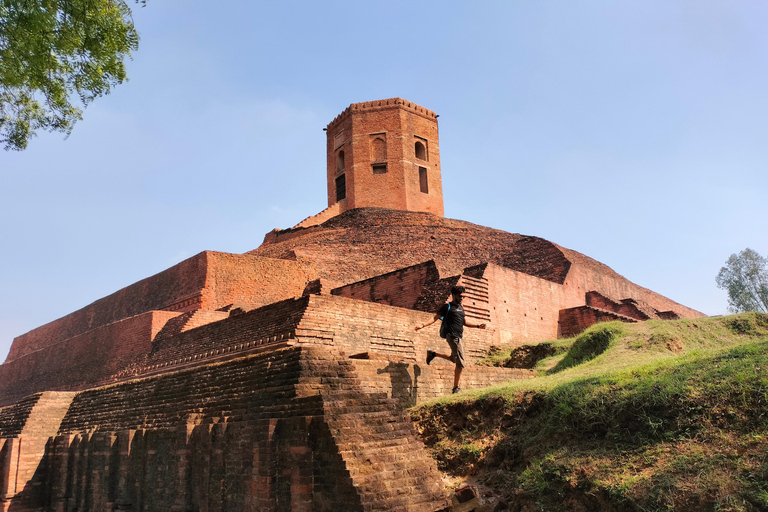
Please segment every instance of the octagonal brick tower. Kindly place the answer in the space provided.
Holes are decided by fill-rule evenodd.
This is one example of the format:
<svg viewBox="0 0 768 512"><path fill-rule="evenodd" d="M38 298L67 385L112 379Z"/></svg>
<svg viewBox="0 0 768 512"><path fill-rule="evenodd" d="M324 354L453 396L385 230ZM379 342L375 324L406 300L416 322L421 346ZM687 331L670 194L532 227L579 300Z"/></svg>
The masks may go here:
<svg viewBox="0 0 768 512"><path fill-rule="evenodd" d="M400 97L382 100L352 104L327 125L327 186L329 207L339 202L339 213L359 207L380 207L408 211L429 212L440 216L444 215L439 151L437 114Z"/></svg>

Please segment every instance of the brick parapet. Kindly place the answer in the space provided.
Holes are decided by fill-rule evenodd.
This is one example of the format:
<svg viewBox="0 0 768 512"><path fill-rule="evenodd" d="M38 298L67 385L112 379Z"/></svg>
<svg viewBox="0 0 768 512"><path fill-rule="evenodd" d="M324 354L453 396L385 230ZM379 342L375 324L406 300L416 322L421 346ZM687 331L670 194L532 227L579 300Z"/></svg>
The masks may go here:
<svg viewBox="0 0 768 512"><path fill-rule="evenodd" d="M307 283L314 278L314 272L300 262L254 256L205 251L149 278L145 279L99 300L79 310L16 338L6 361L10 362L18 358L59 342L101 327L154 310L165 310L182 313L203 309L214 310L231 303L236 303L251 309L292 297L300 296Z"/></svg>
<svg viewBox="0 0 768 512"><path fill-rule="evenodd" d="M6 360L8 362L58 342L81 334L87 331L153 310L161 310L183 299L197 296L204 287L206 279L207 255L203 252L151 277L139 281L66 316L37 328L15 339Z"/></svg>
<svg viewBox="0 0 768 512"><path fill-rule="evenodd" d="M151 350L152 340L168 320L180 314L175 312L152 311L96 328L68 339L53 344L0 365L0 404L9 404L27 395L42 391L83 389L108 380L118 371L143 359Z"/></svg>
<svg viewBox="0 0 768 512"><path fill-rule="evenodd" d="M365 102L355 103L351 104L343 111L334 118L327 126L327 130L331 131L340 123L353 112L372 111L376 111L395 108L404 110L423 117L427 119L433 120L438 117L436 113L430 110L398 97L394 98Z"/></svg>

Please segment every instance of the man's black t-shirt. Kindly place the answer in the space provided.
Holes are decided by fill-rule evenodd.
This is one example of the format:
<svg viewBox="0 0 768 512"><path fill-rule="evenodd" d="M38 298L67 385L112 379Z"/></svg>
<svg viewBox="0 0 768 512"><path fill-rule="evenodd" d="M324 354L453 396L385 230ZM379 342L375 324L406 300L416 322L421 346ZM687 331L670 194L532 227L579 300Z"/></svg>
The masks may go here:
<svg viewBox="0 0 768 512"><path fill-rule="evenodd" d="M443 318L443 322L448 324L448 329L447 334L456 338L461 338L463 335L465 312L461 304L456 304L452 302L449 309L448 304L443 304L438 313L439 316Z"/></svg>

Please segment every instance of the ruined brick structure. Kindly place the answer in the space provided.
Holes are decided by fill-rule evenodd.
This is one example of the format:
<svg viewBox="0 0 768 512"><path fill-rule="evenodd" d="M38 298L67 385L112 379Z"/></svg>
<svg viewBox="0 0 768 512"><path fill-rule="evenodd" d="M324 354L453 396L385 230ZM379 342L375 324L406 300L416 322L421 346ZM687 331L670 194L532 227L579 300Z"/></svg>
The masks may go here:
<svg viewBox="0 0 768 512"><path fill-rule="evenodd" d="M539 238L509 233L443 217L437 114L400 98L351 105L327 126L328 209L288 229L269 232L259 248L242 255L206 251L16 338L0 373L0 511L220 511L385 510L438 511L450 505L440 476L401 408L450 392L453 368L445 363L422 364L427 349L443 349L436 325L415 333L414 326L428 321L458 283L467 288L465 306L468 316L488 324L488 330L468 329L466 339L471 361L484 356L490 348L576 334L593 323L605 320L639 321L703 315L629 281L597 261ZM532 370L469 366L462 375L462 386L472 388L535 376Z"/></svg>

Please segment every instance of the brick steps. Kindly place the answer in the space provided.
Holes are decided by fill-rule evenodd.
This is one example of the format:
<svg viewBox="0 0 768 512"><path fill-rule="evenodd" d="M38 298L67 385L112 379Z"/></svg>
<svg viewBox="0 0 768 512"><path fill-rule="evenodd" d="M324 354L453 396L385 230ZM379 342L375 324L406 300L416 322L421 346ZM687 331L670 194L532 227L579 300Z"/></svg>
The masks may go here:
<svg viewBox="0 0 768 512"><path fill-rule="evenodd" d="M459 284L465 287L464 300L462 304L468 316L475 318L483 322L491 322L489 299L488 280L484 278L477 278L462 274L459 280Z"/></svg>
<svg viewBox="0 0 768 512"><path fill-rule="evenodd" d="M116 430L142 428L171 428L187 420L190 414L198 416L197 423L216 418L228 418L249 419L271 414L287 413L291 407L280 408L296 396L295 385L301 372L299 350L288 348L264 355L168 374L161 377L152 377L79 393L62 424L61 432L83 432L98 426L99 430Z"/></svg>
<svg viewBox="0 0 768 512"><path fill-rule="evenodd" d="M487 302L489 297L488 282L486 278L475 278L462 273L460 280L460 284L465 287L465 295L469 297L476 298Z"/></svg>
<svg viewBox="0 0 768 512"><path fill-rule="evenodd" d="M340 454L346 463L347 470L358 491L365 511L394 510L432 512L446 506L447 502L435 463L428 455L423 445L417 436L412 424L396 401L381 395L367 395L363 393L333 393L323 396L326 418Z"/></svg>
<svg viewBox="0 0 768 512"><path fill-rule="evenodd" d="M42 393L37 393L26 397L14 404L0 409L0 437L5 438L18 436L21 432L27 422L30 413L42 395Z"/></svg>

